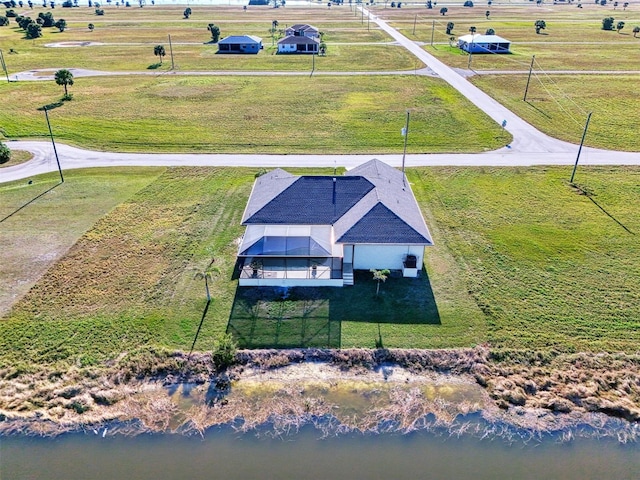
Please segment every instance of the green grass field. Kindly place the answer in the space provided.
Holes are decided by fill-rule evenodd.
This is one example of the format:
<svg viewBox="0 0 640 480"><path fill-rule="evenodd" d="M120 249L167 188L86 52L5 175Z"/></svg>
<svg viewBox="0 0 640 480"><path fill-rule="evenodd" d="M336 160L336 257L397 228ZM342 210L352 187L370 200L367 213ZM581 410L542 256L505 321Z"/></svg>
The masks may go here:
<svg viewBox="0 0 640 480"><path fill-rule="evenodd" d="M167 53L162 66L155 71L168 71L171 65L168 36L171 35L175 66L177 71L311 71L311 57L304 55L277 55L274 43L282 34L277 32L273 39L270 31L274 18L279 20L278 32L295 23L313 23L323 32L329 55L316 58L316 71L384 71L409 70L422 67L404 48L386 44L393 39L377 28L368 29L343 10L327 11L316 8L281 9L275 12L267 8L253 8L244 13L236 7L193 6L193 15L187 21L182 17L183 6L156 6L149 8L120 8L105 6L106 14L98 18L90 8L57 9L51 10L34 5L33 12L25 12L34 18L41 12L51 11L55 18L64 18L69 26L63 33L54 28L43 28L43 37L35 40L26 40L23 33L14 22L8 27L0 28L0 39L6 52L11 49L18 53L6 55L5 59L9 73L38 68L60 68L60 66L111 71L141 71L160 61L153 53L154 45L163 44ZM209 43L211 38L206 26L214 21L221 29L221 36L249 34L263 38L264 50L257 55L217 55L217 45ZM76 43L76 47L54 48L50 45L63 42ZM92 22L95 28L92 32L86 27ZM95 42L95 45L79 46L87 42Z"/></svg>
<svg viewBox="0 0 640 480"><path fill-rule="evenodd" d="M636 77L629 75L612 76L598 75L577 75L551 76L539 75L533 78L530 84L526 102L522 101L527 80L525 76L508 76L483 75L474 77L470 80L502 104L549 135L578 144L583 133L588 112L593 112L585 143L591 146L631 151L640 151L640 141L636 132L640 117L640 100L629 85L636 81ZM603 89L608 93L609 100L602 100Z"/></svg>
<svg viewBox="0 0 640 480"><path fill-rule="evenodd" d="M208 76L204 77L153 77L137 78L134 83L119 77L78 79L71 89L74 99L50 111L49 116L58 141L112 151L129 151L309 153L400 153L403 145L400 130L404 123L406 108L412 112L410 152L482 151L498 148L511 141L500 127L484 115L474 111L472 104L443 82L432 78L384 76L364 80L357 77L275 77L269 78ZM0 113L1 133L8 137L46 137L48 132L41 107L59 100L62 90L53 82L42 83L26 82L18 84L0 84L0 95L7 99Z"/></svg>
<svg viewBox="0 0 640 480"><path fill-rule="evenodd" d="M194 5L191 19L182 18L183 6L107 7L105 16L96 16L91 8L53 9L54 17L66 19L70 27L62 33L46 28L42 39L26 40L14 24L0 28L0 38L10 73L38 68L76 67L117 71L145 71L157 74L151 77L79 78L71 89L75 99L53 112L61 140L82 146L120 151L158 151L297 153L384 153L398 151L397 121L407 107L414 111L412 153L432 152L483 151L497 148L509 142L500 129L469 104L431 79L369 76L305 77L313 66L309 56L275 55L269 31L273 20L279 20L278 30L294 23L312 23L324 32L329 55L315 58L316 72L409 71L424 67L376 26L360 17L348 5L330 9L320 5L274 9L260 6L243 11L238 7ZM533 54L537 57L529 104L519 101L524 91L525 75L477 76L470 80L545 133L578 143L587 111L594 112L591 131L586 140L588 146L631 151L640 150L635 136L640 100L631 87L637 75L550 76L557 69L638 71L637 51L640 40L632 35L633 26L640 25L640 7L633 3L627 8L589 4L580 10L573 5L516 6L505 4L467 8L453 1L446 16L439 15L439 8L428 10L422 4L392 8L382 3L371 7L373 14L386 20L449 65L461 68L469 67L469 57L449 45L444 30L448 21L455 22L454 37L466 33L472 24L481 32L489 27L513 41L513 55L474 55L470 66L476 70L527 70ZM47 134L37 107L58 103L62 90L49 82L41 84L0 84L5 104L0 112L0 133L11 138L37 138ZM222 34L252 33L262 37L266 48L257 56L217 55L205 26L213 21L221 26ZM167 35L171 34L177 71L208 71L305 72L305 76L232 78L166 78L171 65ZM621 33L601 30L601 19L607 15L626 23ZM57 42L93 42L96 46L54 49L45 45ZM155 44L164 44L168 52L161 66L152 51ZM532 19L544 18L548 28L536 36ZM47 10L36 4L32 16ZM435 46L429 46L433 21ZM88 22L97 27L89 32Z"/></svg>
<svg viewBox="0 0 640 480"><path fill-rule="evenodd" d="M41 229L32 220L52 211L68 212L81 196L86 205L100 198L102 217L77 219L78 240L0 322L0 366L96 364L148 345L189 350L205 307L204 283L194 277L214 260L213 302L205 317L195 349L210 350L214 337L228 329L243 346L374 346L380 335L384 347L440 348L470 346L486 342L495 347L572 351L636 351L640 335L639 245L640 168L581 168L576 179L586 196L567 184L567 167L525 169L422 168L409 170L409 178L437 244L426 252L426 275L417 281L391 277L381 288L381 298L375 299L375 283L364 273L353 288L297 290L285 301L238 287L233 275L237 241L243 230L239 223L254 177L252 169L199 168L133 169L69 172L64 187L27 207L4 224L0 236L7 256L30 251L28 244L7 241L7 237L28 238ZM18 207L30 194L23 182L0 186L0 198L5 208Z"/></svg>

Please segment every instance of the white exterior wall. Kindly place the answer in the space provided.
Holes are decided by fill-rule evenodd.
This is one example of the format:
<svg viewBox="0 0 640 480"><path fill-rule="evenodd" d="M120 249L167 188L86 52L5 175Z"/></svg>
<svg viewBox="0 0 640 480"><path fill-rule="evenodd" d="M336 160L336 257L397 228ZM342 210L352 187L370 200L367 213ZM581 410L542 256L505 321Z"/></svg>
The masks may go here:
<svg viewBox="0 0 640 480"><path fill-rule="evenodd" d="M353 245L349 244L345 244L344 246L343 244L343 262L346 263L352 263L353 261Z"/></svg>
<svg viewBox="0 0 640 480"><path fill-rule="evenodd" d="M424 246L390 245L373 244L373 245L355 245L353 264L354 269L366 270L375 269L392 269L399 270L403 268L403 261L408 254L416 256L418 270L422 269L424 250Z"/></svg>
<svg viewBox="0 0 640 480"><path fill-rule="evenodd" d="M286 53L295 52L296 50L296 45L294 44L279 44L278 47L278 52L282 53Z"/></svg>

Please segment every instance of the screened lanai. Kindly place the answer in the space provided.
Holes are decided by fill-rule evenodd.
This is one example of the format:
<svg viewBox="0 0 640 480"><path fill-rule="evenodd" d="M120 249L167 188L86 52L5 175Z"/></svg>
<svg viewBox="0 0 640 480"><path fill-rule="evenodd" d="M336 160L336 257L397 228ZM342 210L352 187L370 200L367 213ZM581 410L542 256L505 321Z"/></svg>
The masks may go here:
<svg viewBox="0 0 640 480"><path fill-rule="evenodd" d="M332 226L251 225L247 229L241 243L238 256L242 261L240 279L299 279L328 280L341 278L342 260L342 246L333 244L332 237Z"/></svg>

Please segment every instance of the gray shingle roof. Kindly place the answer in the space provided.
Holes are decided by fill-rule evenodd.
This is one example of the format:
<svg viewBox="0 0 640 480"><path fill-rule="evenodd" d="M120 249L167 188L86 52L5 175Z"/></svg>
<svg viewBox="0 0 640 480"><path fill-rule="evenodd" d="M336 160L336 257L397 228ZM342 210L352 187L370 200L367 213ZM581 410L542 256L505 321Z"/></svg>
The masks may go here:
<svg viewBox="0 0 640 480"><path fill-rule="evenodd" d="M361 176L346 177L342 176L335 177L327 176L300 176L271 200L260 208L255 209L253 214L245 216L243 224L332 225L375 187L370 182Z"/></svg>
<svg viewBox="0 0 640 480"><path fill-rule="evenodd" d="M240 43L249 44L260 44L263 40L259 37L251 35L237 35L235 36L230 36L226 37L218 42L218 44L242 44Z"/></svg>
<svg viewBox="0 0 640 480"><path fill-rule="evenodd" d="M378 160L374 159L349 171L343 176L293 176L279 168L257 179L243 218L243 224L320 225L333 225L337 243L376 243L433 245L432 239L411 189L402 172Z"/></svg>
<svg viewBox="0 0 640 480"><path fill-rule="evenodd" d="M278 44L297 44L295 45L302 44L320 44L319 40L311 37L301 36L296 36L290 35L283 38L278 41Z"/></svg>

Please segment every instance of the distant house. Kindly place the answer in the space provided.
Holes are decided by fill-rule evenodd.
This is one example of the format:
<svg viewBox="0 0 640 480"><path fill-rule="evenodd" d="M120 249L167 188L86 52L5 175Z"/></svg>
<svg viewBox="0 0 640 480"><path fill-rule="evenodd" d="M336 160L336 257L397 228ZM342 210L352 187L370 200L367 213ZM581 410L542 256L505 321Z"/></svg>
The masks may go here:
<svg viewBox="0 0 640 480"><path fill-rule="evenodd" d="M319 38L319 30L311 25L305 24L296 24L292 26L285 29L285 36L303 36L311 38Z"/></svg>
<svg viewBox="0 0 640 480"><path fill-rule="evenodd" d="M276 169L256 179L242 219L246 230L239 247L238 260L240 267L239 286L340 286L353 284L353 270L385 269L400 270L407 277L416 277L422 268L424 247L434 245L431 236L408 182L402 172L378 160L374 159L353 169L342 176L295 176L281 169Z"/></svg>
<svg viewBox="0 0 640 480"><path fill-rule="evenodd" d="M228 53L251 54L256 54L263 48L262 43L262 39L256 36L248 35L243 35L241 36L229 36L223 39L218 42L218 53Z"/></svg>
<svg viewBox="0 0 640 480"><path fill-rule="evenodd" d="M313 37L299 36L290 35L278 41L278 53L286 53L317 54L319 51L319 47L320 43L319 40Z"/></svg>
<svg viewBox="0 0 640 480"><path fill-rule="evenodd" d="M478 53L510 53L510 46L511 42L497 35L467 34L458 38L458 47L464 51L475 54Z"/></svg>

